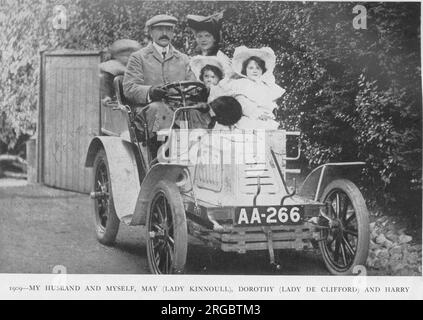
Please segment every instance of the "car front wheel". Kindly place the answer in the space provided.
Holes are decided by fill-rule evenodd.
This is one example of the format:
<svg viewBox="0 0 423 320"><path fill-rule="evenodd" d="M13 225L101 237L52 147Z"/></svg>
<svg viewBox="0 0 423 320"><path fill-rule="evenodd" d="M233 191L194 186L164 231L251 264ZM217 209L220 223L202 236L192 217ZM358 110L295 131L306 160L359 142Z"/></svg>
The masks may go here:
<svg viewBox="0 0 423 320"><path fill-rule="evenodd" d="M370 233L369 228L369 214L362 194L354 183L345 179L339 179L331 182L325 189L320 200L327 204L328 209L327 216L328 220L322 225L321 238L319 245L326 266L331 273L337 275L348 275L353 273L356 266L365 265L368 254Z"/></svg>
<svg viewBox="0 0 423 320"><path fill-rule="evenodd" d="M94 161L93 172L93 193L95 225L97 238L99 242L105 245L110 245L114 244L119 228L120 223L115 211L111 184L109 167L106 154L103 148L97 154Z"/></svg>
<svg viewBox="0 0 423 320"><path fill-rule="evenodd" d="M156 274L160 274L183 273L186 261L188 240L186 217L182 199L178 188L174 183L167 181L160 181L152 191L152 195L148 210L146 229L146 240L148 264L151 273Z"/></svg>

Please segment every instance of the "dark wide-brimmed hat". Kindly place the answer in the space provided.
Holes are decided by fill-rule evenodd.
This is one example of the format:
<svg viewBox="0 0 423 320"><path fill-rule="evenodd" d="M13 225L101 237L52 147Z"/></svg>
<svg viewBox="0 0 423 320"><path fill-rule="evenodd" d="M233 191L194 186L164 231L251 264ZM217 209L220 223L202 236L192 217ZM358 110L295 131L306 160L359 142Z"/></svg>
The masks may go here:
<svg viewBox="0 0 423 320"><path fill-rule="evenodd" d="M147 21L145 25L146 30L147 30L152 27L161 26L174 26L176 25L178 21L177 18L174 17L169 15L164 14L160 14L153 17L148 20Z"/></svg>
<svg viewBox="0 0 423 320"><path fill-rule="evenodd" d="M202 31L207 31L211 33L214 37L217 42L221 41L220 40L221 23L223 16L223 12L222 12L208 16L194 15L187 15L187 19L188 27L197 32Z"/></svg>
<svg viewBox="0 0 423 320"><path fill-rule="evenodd" d="M141 44L134 40L128 39L121 39L113 42L111 46L109 47L109 51L112 57L114 57L120 53L128 51L133 52L137 51L142 48Z"/></svg>

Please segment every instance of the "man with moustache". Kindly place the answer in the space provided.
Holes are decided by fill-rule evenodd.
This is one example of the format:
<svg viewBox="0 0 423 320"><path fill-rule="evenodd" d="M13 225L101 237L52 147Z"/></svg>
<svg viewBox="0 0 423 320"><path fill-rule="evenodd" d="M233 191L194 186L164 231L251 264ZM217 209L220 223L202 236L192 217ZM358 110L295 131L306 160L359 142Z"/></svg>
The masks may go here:
<svg viewBox="0 0 423 320"><path fill-rule="evenodd" d="M196 81L195 76L190 68L188 56L180 52L173 47L171 42L174 37L174 28L177 22L177 18L167 15L158 15L153 17L146 22L146 29L152 40L150 44L138 51L132 54L128 63L123 82L123 86L125 98L135 105L149 105L145 112L145 120L139 107L136 113L136 123L138 127L145 121L147 124L150 140L148 142L154 157L160 143L155 139L159 130L169 128L173 117L173 111L171 106L162 101L166 94L160 87L166 84L181 81ZM200 112L192 112L193 116L191 119L200 123L204 121Z"/></svg>

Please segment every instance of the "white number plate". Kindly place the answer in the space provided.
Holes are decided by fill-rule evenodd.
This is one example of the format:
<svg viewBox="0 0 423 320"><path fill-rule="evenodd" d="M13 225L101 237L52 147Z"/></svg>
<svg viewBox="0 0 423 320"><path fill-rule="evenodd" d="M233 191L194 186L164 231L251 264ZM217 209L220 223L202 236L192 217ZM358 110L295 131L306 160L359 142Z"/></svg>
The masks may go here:
<svg viewBox="0 0 423 320"><path fill-rule="evenodd" d="M304 210L304 206L259 206L257 207L240 207L236 208L235 213L235 225L240 226L252 226L275 225L295 225L303 223Z"/></svg>

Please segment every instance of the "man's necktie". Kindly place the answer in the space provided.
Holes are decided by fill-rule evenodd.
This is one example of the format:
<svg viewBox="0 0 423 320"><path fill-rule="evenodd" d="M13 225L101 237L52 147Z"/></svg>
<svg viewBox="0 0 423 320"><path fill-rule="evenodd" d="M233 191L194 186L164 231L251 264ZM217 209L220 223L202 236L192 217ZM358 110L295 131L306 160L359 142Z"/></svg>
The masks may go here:
<svg viewBox="0 0 423 320"><path fill-rule="evenodd" d="M164 51L162 52L163 58L164 61L166 56L166 51Z"/></svg>

